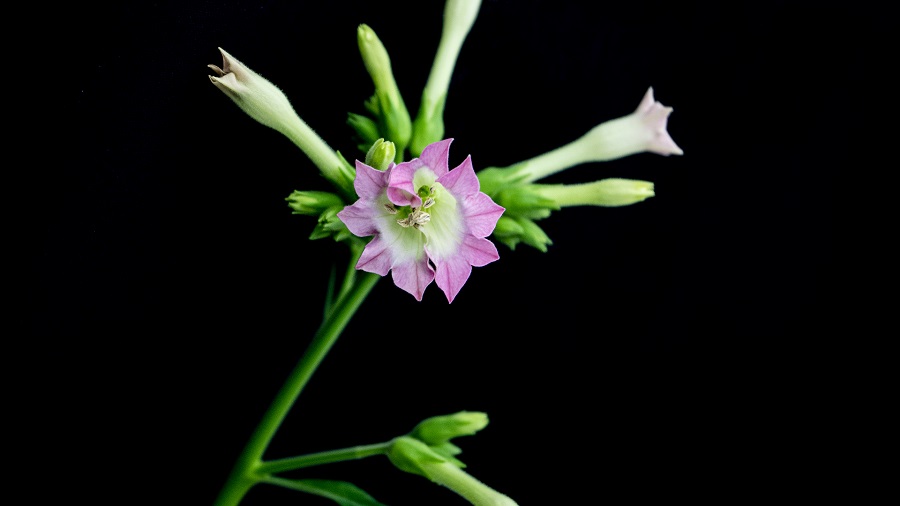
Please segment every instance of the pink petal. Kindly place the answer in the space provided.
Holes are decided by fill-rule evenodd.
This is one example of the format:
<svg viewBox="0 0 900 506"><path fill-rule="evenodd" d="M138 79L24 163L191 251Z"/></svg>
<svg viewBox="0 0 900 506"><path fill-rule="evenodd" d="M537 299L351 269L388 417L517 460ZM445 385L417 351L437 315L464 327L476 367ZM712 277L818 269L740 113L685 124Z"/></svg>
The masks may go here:
<svg viewBox="0 0 900 506"><path fill-rule="evenodd" d="M436 262L435 281L438 286L445 294L450 304L467 280L472 270L472 266L463 256L457 255L439 262Z"/></svg>
<svg viewBox="0 0 900 506"><path fill-rule="evenodd" d="M379 212L372 208L375 202L360 199L355 203L346 207L337 213L337 217L342 221L353 234L359 237L365 237L374 235L377 231L375 219Z"/></svg>
<svg viewBox="0 0 900 506"><path fill-rule="evenodd" d="M391 268L392 277L395 285L411 294L419 301L421 301L425 290L435 277L435 273L429 264L427 258L423 256L422 260L418 260L395 264Z"/></svg>
<svg viewBox="0 0 900 506"><path fill-rule="evenodd" d="M388 181L388 197L395 205L402 206L409 205L417 207L421 204L421 199L417 194L417 190L414 186L413 181L416 171L425 165L420 159L413 159L408 162L404 162L395 166Z"/></svg>
<svg viewBox="0 0 900 506"><path fill-rule="evenodd" d="M466 198L463 202L463 215L469 230L472 235L478 238L483 238L489 236L493 231L498 220L506 209L497 204L486 194L479 192Z"/></svg>
<svg viewBox="0 0 900 506"><path fill-rule="evenodd" d="M425 147L418 158L435 173L436 177L439 178L448 172L449 147L454 139L451 138L433 143Z"/></svg>
<svg viewBox="0 0 900 506"><path fill-rule="evenodd" d="M463 242L455 255L442 259L431 257L435 265L435 282L448 299L451 303L469 277L473 266L480 267L499 259L499 255L495 245L487 239L467 235L463 237Z"/></svg>
<svg viewBox="0 0 900 506"><path fill-rule="evenodd" d="M391 268L392 260L388 247L389 245L378 236L375 236L365 247L356 265L356 268L368 272L378 274L382 276L386 275Z"/></svg>
<svg viewBox="0 0 900 506"><path fill-rule="evenodd" d="M354 180L354 188L358 196L362 199L376 199L387 185L391 172L390 168L385 171L380 171L369 166L357 160L356 163L356 177Z"/></svg>
<svg viewBox="0 0 900 506"><path fill-rule="evenodd" d="M499 259L498 251L493 242L485 238L479 238L471 236L466 236L462 245L461 244L460 252L472 266L481 267Z"/></svg>
<svg viewBox="0 0 900 506"><path fill-rule="evenodd" d="M475 173L470 156L468 156L459 166L436 179L455 196L459 199L478 192L479 190L479 181Z"/></svg>

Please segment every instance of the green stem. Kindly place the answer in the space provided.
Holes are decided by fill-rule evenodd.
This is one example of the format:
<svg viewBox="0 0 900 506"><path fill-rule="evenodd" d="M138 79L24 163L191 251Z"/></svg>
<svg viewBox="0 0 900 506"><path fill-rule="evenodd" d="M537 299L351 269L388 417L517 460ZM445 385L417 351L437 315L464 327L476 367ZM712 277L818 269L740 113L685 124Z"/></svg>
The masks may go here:
<svg viewBox="0 0 900 506"><path fill-rule="evenodd" d="M390 447L391 442L358 446L280 459L264 462L257 468L257 473L270 474L331 463L364 458L366 457L385 454Z"/></svg>
<svg viewBox="0 0 900 506"><path fill-rule="evenodd" d="M287 379L263 417L244 449L216 501L215 506L237 506L250 488L267 476L259 470L262 464L262 456L273 436L314 372L368 294L381 277L375 274L367 273L355 278L350 289L340 297L323 321L311 343Z"/></svg>

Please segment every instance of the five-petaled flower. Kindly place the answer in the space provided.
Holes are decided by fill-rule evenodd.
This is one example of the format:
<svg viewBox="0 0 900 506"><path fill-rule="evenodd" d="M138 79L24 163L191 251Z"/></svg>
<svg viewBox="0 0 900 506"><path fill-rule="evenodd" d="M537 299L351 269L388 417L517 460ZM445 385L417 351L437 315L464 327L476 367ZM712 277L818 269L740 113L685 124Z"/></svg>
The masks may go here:
<svg viewBox="0 0 900 506"><path fill-rule="evenodd" d="M448 169L449 147L453 139L446 139L426 146L419 157L379 171L359 161L354 186L359 199L339 212L338 216L352 233L360 237L374 236L366 246L355 268L385 276L390 271L396 285L421 300L425 289L433 280L451 303L467 280L473 267L483 266L500 258L496 247L488 238L505 209L481 192L470 156L452 170Z"/></svg>

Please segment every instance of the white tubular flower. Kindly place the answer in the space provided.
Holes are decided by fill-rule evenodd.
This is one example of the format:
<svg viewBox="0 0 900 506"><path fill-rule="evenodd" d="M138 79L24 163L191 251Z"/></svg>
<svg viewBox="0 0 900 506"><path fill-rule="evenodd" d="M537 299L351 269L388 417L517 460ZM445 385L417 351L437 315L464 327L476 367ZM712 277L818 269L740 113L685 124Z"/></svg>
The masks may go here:
<svg viewBox="0 0 900 506"><path fill-rule="evenodd" d="M247 67L220 47L219 50L223 58L223 66L207 65L217 76L209 76L210 81L253 119L264 125L272 128L286 136L300 148L320 170L322 174L349 195L354 195L352 186L353 176L352 170L297 114L283 92L272 83Z"/></svg>
<svg viewBox="0 0 900 506"><path fill-rule="evenodd" d="M667 120L673 109L655 101L652 86L647 91L636 110L629 115L601 123L573 142L544 154L510 167L519 183L530 183L582 163L608 161L643 152L650 152L666 156L673 154L682 156L683 152L675 143L667 131Z"/></svg>
<svg viewBox="0 0 900 506"><path fill-rule="evenodd" d="M424 91L414 124L410 148L414 155L418 156L427 145L443 139L444 131L443 113L450 82L461 48L477 17L481 4L481 0L447 0L444 11L442 34L437 52Z"/></svg>

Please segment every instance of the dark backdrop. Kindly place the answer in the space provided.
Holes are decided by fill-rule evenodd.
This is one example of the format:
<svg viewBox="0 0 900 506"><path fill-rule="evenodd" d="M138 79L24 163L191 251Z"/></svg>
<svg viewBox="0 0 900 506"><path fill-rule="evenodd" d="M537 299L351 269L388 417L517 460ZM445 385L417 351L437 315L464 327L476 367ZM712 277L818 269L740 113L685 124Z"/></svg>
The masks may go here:
<svg viewBox="0 0 900 506"><path fill-rule="evenodd" d="M811 10L780 2L740 2L729 7L696 3L612 2L597 8L586 2L486 1L458 60L447 101L446 135L453 138L451 167L471 153L476 169L522 161L573 140L598 123L631 113L649 85L663 104L674 107L668 130L686 154L668 158L650 154L572 168L549 181L575 183L616 176L654 181L657 196L630 208L567 208L540 223L554 241L548 252L499 245L501 261L477 269L451 306L433 285L420 303L385 279L375 288L307 388L266 455L275 457L388 440L428 416L464 410L486 411L492 422L480 435L458 440L471 473L524 505L601 502L624 495L638 502L678 497L697 500L766 497L777 484L796 483L807 457L819 453L805 410L830 382L806 366L827 346L822 331L834 325L832 196L853 113L846 85L866 64L864 52L840 34L867 22L865 13L835 8ZM170 495L174 504L211 504L247 437L316 329L330 266L346 262L345 250L330 240L308 241L314 219L290 214L284 199L294 189L329 189L303 153L281 135L249 119L206 79L220 46L283 89L302 118L348 158L357 157L345 114L359 111L373 88L358 53L355 35L359 23L371 25L389 50L400 89L414 115L439 40L442 3L209 1L133 3L85 8L78 13L78 156L47 172L46 188L66 189L39 212L28 317L29 335L65 364L70 386L54 409L60 439L88 443L89 452L122 470L123 493ZM463 504L461 499L379 459L315 468L300 476L352 480L388 505ZM260 485L245 504L329 504L321 499ZM88 493L103 495L113 484L100 478Z"/></svg>

